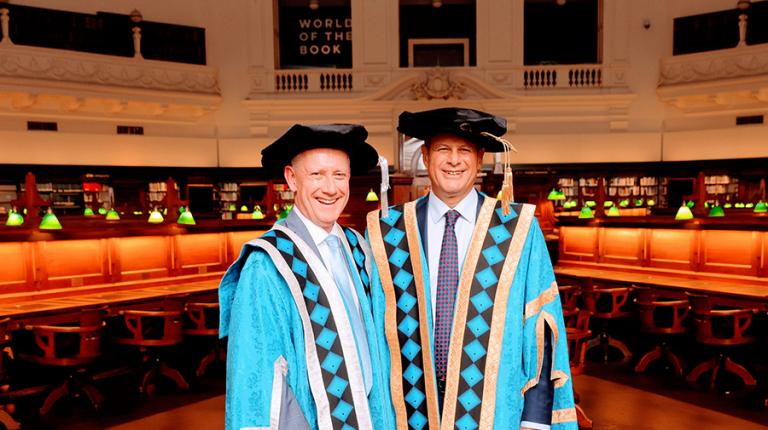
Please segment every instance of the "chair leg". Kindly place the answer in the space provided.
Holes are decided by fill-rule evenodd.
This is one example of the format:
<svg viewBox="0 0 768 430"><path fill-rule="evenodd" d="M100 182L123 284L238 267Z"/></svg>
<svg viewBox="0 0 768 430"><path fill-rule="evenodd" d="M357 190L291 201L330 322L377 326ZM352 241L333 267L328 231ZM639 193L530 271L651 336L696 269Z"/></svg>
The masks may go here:
<svg viewBox="0 0 768 430"><path fill-rule="evenodd" d="M78 388L87 396L95 410L99 410L104 402L104 398L100 391L96 387L89 383L80 381Z"/></svg>
<svg viewBox="0 0 768 430"><path fill-rule="evenodd" d="M196 371L196 376L199 377L203 376L208 366L216 360L218 355L216 350L211 350L200 362Z"/></svg>
<svg viewBox="0 0 768 430"><path fill-rule="evenodd" d="M662 358L662 346L657 345L654 349L644 355L639 361L634 370L637 373L643 372L647 367L651 363L656 360Z"/></svg>
<svg viewBox="0 0 768 430"><path fill-rule="evenodd" d="M189 385L179 371L175 369L170 367L163 362L159 363L159 370L160 374L165 376L173 380L180 389L188 389Z"/></svg>
<svg viewBox="0 0 768 430"><path fill-rule="evenodd" d="M686 379L690 385L695 386L700 376L705 373L711 370L716 369L719 365L720 357L714 357L707 361L701 363L694 368L688 375Z"/></svg>
<svg viewBox="0 0 768 430"><path fill-rule="evenodd" d="M150 388L150 383L155 377L157 373L158 367L157 363L155 363L143 374L142 381L139 388L140 393L149 395L151 396L154 390Z"/></svg>
<svg viewBox="0 0 768 430"><path fill-rule="evenodd" d="M608 345L612 346L617 349L622 353L625 358L620 361L623 363L627 362L632 359L633 355L627 346L621 341L613 337L607 336Z"/></svg>
<svg viewBox="0 0 768 430"><path fill-rule="evenodd" d="M756 382L755 378L751 375L747 369L731 360L729 357L725 357L724 364L725 371L727 371L735 374L741 378L746 386L755 386Z"/></svg>
<svg viewBox="0 0 768 430"><path fill-rule="evenodd" d="M20 430L20 423L16 422L6 411L0 409L0 422L4 426L6 430Z"/></svg>
<svg viewBox="0 0 768 430"><path fill-rule="evenodd" d="M67 380L62 384L51 391L43 403L39 411L41 415L45 415L49 413L57 401L61 399L64 396L72 392L71 385L71 380Z"/></svg>
<svg viewBox="0 0 768 430"><path fill-rule="evenodd" d="M681 358L670 349L668 345L665 344L663 347L665 355L667 359L672 366L676 374L678 374L682 379L684 372L684 364Z"/></svg>
<svg viewBox="0 0 768 430"><path fill-rule="evenodd" d="M579 429L592 429L593 423L591 419L589 419L583 410L579 405L576 405L577 423Z"/></svg>

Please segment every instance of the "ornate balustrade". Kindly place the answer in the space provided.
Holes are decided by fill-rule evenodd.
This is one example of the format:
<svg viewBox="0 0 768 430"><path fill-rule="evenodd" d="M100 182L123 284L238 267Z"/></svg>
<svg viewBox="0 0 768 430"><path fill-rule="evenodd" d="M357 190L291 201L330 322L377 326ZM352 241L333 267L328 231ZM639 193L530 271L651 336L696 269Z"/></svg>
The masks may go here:
<svg viewBox="0 0 768 430"><path fill-rule="evenodd" d="M696 112L719 111L737 108L765 108L768 104L768 43L692 54L665 57L660 60L660 72L657 91L661 100L686 112Z"/></svg>
<svg viewBox="0 0 768 430"><path fill-rule="evenodd" d="M23 111L44 113L50 115L82 116L92 118L102 117L147 118L160 121L189 122L215 110L221 101L217 67L143 59L141 52L140 32L134 32L135 54L133 58L13 44L8 32L9 14L7 8L0 8L0 82L3 88L0 92L0 114Z"/></svg>
<svg viewBox="0 0 768 430"><path fill-rule="evenodd" d="M599 88L603 87L603 65L553 65L551 66L527 66L515 71L517 78L515 80L517 88L531 89L554 88L560 89L567 88Z"/></svg>
<svg viewBox="0 0 768 430"><path fill-rule="evenodd" d="M471 76L491 92L507 92L513 94L519 91L589 89L626 88L625 75L626 65L599 65L582 64L578 65L525 66L506 69L486 69L482 67L429 68L400 68L384 71L370 71L362 69L313 69L279 70L255 69L251 71L252 86L250 98L255 99L277 95L288 97L305 97L311 94L355 94L361 96L384 91L389 87L406 86L414 99L433 98L461 98L466 95L462 88L466 86L455 80L460 76Z"/></svg>
<svg viewBox="0 0 768 430"><path fill-rule="evenodd" d="M275 72L275 92L282 93L321 92L348 92L353 90L353 75L351 70L338 71L333 69L328 69L324 70L281 70Z"/></svg>

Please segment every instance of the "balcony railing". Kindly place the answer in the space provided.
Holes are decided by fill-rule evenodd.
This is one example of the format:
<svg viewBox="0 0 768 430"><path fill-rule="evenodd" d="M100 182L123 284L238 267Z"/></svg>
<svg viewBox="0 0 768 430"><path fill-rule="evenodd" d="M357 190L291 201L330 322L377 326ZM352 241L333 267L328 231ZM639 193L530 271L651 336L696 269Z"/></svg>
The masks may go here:
<svg viewBox="0 0 768 430"><path fill-rule="evenodd" d="M665 57L661 59L659 83L660 87L683 84L750 77L760 75L768 75L768 44L759 44L761 45L748 46L698 53Z"/></svg>
<svg viewBox="0 0 768 430"><path fill-rule="evenodd" d="M476 67L420 68L397 68L389 70L335 69L268 70L263 68L251 70L252 85L250 98L257 99L267 96L281 95L288 98L313 95L321 97L325 94L346 97L361 96L378 92L390 87L394 90L412 91L414 98L427 98L462 98L461 90L467 83L465 79L471 77L473 82L470 86L478 84L485 86L488 91L507 91L511 93L537 91L562 93L575 90L601 90L609 88L626 88L626 64L581 64L577 65L558 65L524 66L501 69Z"/></svg>
<svg viewBox="0 0 768 430"><path fill-rule="evenodd" d="M522 79L516 79L517 87L527 89L560 88L598 88L603 86L603 73L601 65L571 65L567 66L526 66L516 72L521 75Z"/></svg>
<svg viewBox="0 0 768 430"><path fill-rule="evenodd" d="M275 92L282 93L319 92L349 92L353 90L353 76L352 71L331 71L321 70L303 71L282 70L275 72Z"/></svg>

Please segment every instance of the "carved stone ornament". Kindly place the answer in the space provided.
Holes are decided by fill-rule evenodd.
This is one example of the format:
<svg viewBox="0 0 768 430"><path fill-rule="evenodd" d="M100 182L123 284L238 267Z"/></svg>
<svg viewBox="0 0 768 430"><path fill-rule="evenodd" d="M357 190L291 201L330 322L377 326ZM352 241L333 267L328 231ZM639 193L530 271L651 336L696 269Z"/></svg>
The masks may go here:
<svg viewBox="0 0 768 430"><path fill-rule="evenodd" d="M442 99L446 100L451 99L462 99L466 90L463 84L451 80L449 73L440 68L435 68L425 73L425 79L411 86L411 91L415 99L420 100Z"/></svg>
<svg viewBox="0 0 768 430"><path fill-rule="evenodd" d="M136 59L75 53L69 54L38 48L23 48L17 45L0 49L0 77L27 78L122 87L150 89L154 90L187 92L219 95L218 74L215 68L197 65L173 64Z"/></svg>
<svg viewBox="0 0 768 430"><path fill-rule="evenodd" d="M659 86L663 86L694 82L700 82L768 74L768 49L761 47L747 47L743 48L716 51L709 53L701 53L673 57L662 60Z"/></svg>

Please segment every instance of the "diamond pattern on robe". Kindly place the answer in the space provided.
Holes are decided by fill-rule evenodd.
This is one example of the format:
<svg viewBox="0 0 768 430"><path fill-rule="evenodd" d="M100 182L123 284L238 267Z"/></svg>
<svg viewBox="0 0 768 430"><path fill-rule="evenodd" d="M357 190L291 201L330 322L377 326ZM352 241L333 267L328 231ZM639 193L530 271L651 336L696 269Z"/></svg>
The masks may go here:
<svg viewBox="0 0 768 430"><path fill-rule="evenodd" d="M416 287L414 276L422 276L422 273L414 274L410 258L410 251L405 234L405 224L401 205L390 209L388 217L380 219L380 226L393 284L395 285L394 292L397 305L395 318L398 330L398 337L401 356L401 369L404 369L403 376L402 393L392 393L404 397L409 429L422 430L427 424L427 406L421 341L419 311Z"/></svg>
<svg viewBox="0 0 768 430"><path fill-rule="evenodd" d="M486 363L491 321L493 315L494 301L498 288L509 288L509 285L499 286L498 282L517 222L520 205L514 204L510 216L504 217L498 202L490 223L488 233L483 240L483 248L475 269L475 273L469 293L469 305L467 309L467 320L464 330L456 408L455 409L455 428L459 430L477 430L480 417L480 407L485 379L484 373Z"/></svg>
<svg viewBox="0 0 768 430"><path fill-rule="evenodd" d="M321 366L322 368L330 373L335 374L343 361L342 357L332 352L329 352L326 357Z"/></svg>
<svg viewBox="0 0 768 430"><path fill-rule="evenodd" d="M408 421L409 427L417 430L421 430L427 425L428 421L424 414L420 413L419 411L416 411L409 417Z"/></svg>
<svg viewBox="0 0 768 430"><path fill-rule="evenodd" d="M330 309L318 304L314 308L310 315L310 319L314 322L324 326L330 314Z"/></svg>
<svg viewBox="0 0 768 430"><path fill-rule="evenodd" d="M333 314L327 297L320 286L316 276L297 247L285 233L275 230L271 230L260 237L273 245L279 251L281 256L292 270L301 289L306 307L310 317L310 321L323 381L326 390L332 418L332 426L334 430L350 429L356 429L358 425L356 414L354 410L352 394L349 384L348 373Z"/></svg>
<svg viewBox="0 0 768 430"><path fill-rule="evenodd" d="M478 428L478 425L475 419L469 414L465 414L458 420L455 423L456 428L460 430L474 430Z"/></svg>
<svg viewBox="0 0 768 430"><path fill-rule="evenodd" d="M406 313L410 312L413 307L417 304L417 299L409 294L405 293L400 297L397 303L398 307L404 312Z"/></svg>
<svg viewBox="0 0 768 430"><path fill-rule="evenodd" d="M346 227L342 227L343 231L352 251L353 260L354 260L357 271L359 273L361 282L366 295L370 298L370 279L365 266L365 254L361 247L361 245L357 235L354 231Z"/></svg>

